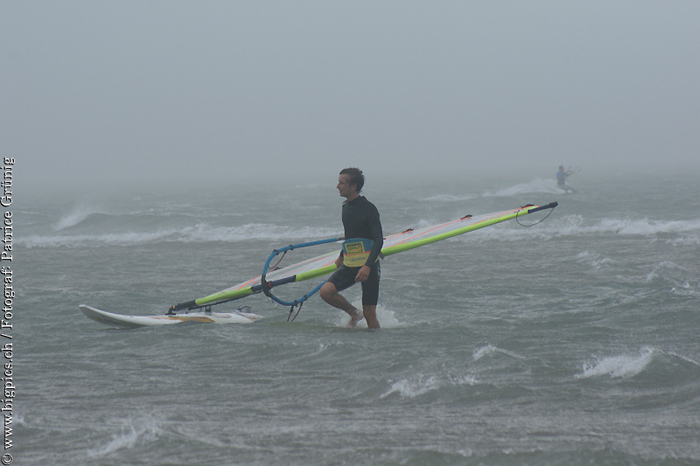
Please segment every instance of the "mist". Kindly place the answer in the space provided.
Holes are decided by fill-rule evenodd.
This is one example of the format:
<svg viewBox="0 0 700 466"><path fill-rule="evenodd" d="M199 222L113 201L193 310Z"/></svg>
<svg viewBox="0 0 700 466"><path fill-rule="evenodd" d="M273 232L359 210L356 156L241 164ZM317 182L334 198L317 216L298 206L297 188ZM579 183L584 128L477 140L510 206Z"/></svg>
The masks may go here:
<svg viewBox="0 0 700 466"><path fill-rule="evenodd" d="M542 1L349 2L291 1L231 2L223 1L123 1L1 2L0 11L0 156L16 158L17 183L28 189L65 186L88 190L120 185L169 184L195 190L209 182L312 180L333 184L341 167L357 166L375 177L424 175L477 177L501 172L551 178L559 165L580 167L583 174L615 171L700 173L700 35L698 2L604 1L580 2Z"/></svg>

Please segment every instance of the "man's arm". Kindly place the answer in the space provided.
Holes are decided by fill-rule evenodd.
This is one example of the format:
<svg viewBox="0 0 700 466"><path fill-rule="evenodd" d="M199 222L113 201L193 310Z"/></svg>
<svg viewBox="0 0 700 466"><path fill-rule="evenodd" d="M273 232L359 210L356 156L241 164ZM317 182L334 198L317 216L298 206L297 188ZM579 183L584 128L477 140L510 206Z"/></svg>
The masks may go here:
<svg viewBox="0 0 700 466"><path fill-rule="evenodd" d="M383 244L383 233L379 214L375 206L371 220L371 231L373 243L374 243L367 260L364 266L361 267L355 279L356 282L363 282L368 279L370 272L370 267L379 257Z"/></svg>

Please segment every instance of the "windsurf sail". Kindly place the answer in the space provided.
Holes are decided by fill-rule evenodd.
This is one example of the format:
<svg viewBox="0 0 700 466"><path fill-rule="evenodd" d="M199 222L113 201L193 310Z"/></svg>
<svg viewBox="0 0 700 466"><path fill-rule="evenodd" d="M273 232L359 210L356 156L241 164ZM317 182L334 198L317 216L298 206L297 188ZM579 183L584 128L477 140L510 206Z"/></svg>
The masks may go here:
<svg viewBox="0 0 700 466"><path fill-rule="evenodd" d="M265 274L210 295L197 299L177 304L171 307L167 314L173 315L180 311L204 308L242 298L265 291L286 284L299 282L328 275L337 269L335 264L340 252L336 250L295 264L267 272L271 256L265 266ZM558 205L557 201L541 206L529 205L514 209L474 216L469 215L444 223L416 229L410 228L398 233L388 236L384 240L381 256L385 257L430 244L505 221L519 218L532 213L548 209L553 209ZM329 239L289 246L290 250L295 248L333 242L341 242L345 238L331 238Z"/></svg>

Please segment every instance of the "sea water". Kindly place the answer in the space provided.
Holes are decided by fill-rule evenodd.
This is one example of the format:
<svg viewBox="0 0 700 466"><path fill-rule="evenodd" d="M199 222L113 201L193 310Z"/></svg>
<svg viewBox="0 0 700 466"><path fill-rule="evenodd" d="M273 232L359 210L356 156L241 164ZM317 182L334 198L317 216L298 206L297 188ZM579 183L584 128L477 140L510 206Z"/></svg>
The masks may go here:
<svg viewBox="0 0 700 466"><path fill-rule="evenodd" d="M383 260L378 330L342 328L348 317L314 297L305 304L295 322L287 323L288 310L260 294L220 306L223 312L245 304L266 318L251 325L184 324L129 330L116 330L87 319L78 309L79 303L130 315L162 314L175 303L202 297L258 275L268 255L279 246L342 235L339 198L334 179L310 182L276 181L274 188L240 184L98 192L93 189L18 196L14 204L14 253L13 382L16 387L12 423L14 464L136 465L337 464L515 464L700 464L700 182L694 174L596 178L582 172L571 178L579 192L568 195L557 189L553 177L503 180L456 177L431 180L380 180L369 177L364 193L380 210L385 234L533 203L560 202L552 214L538 213L394 256ZM318 285L314 280L278 289L277 295L293 300ZM326 250L289 252L285 265ZM345 293L358 306L360 290L356 286Z"/></svg>

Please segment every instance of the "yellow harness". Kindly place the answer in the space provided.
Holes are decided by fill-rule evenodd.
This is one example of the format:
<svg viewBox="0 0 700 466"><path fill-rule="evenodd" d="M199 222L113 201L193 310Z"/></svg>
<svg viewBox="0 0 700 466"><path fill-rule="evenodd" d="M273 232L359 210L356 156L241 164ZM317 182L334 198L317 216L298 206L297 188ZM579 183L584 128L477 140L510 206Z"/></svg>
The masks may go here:
<svg viewBox="0 0 700 466"><path fill-rule="evenodd" d="M374 243L372 240L360 238L346 240L343 244L343 264L347 267L361 267L365 265L370 254L371 249Z"/></svg>

